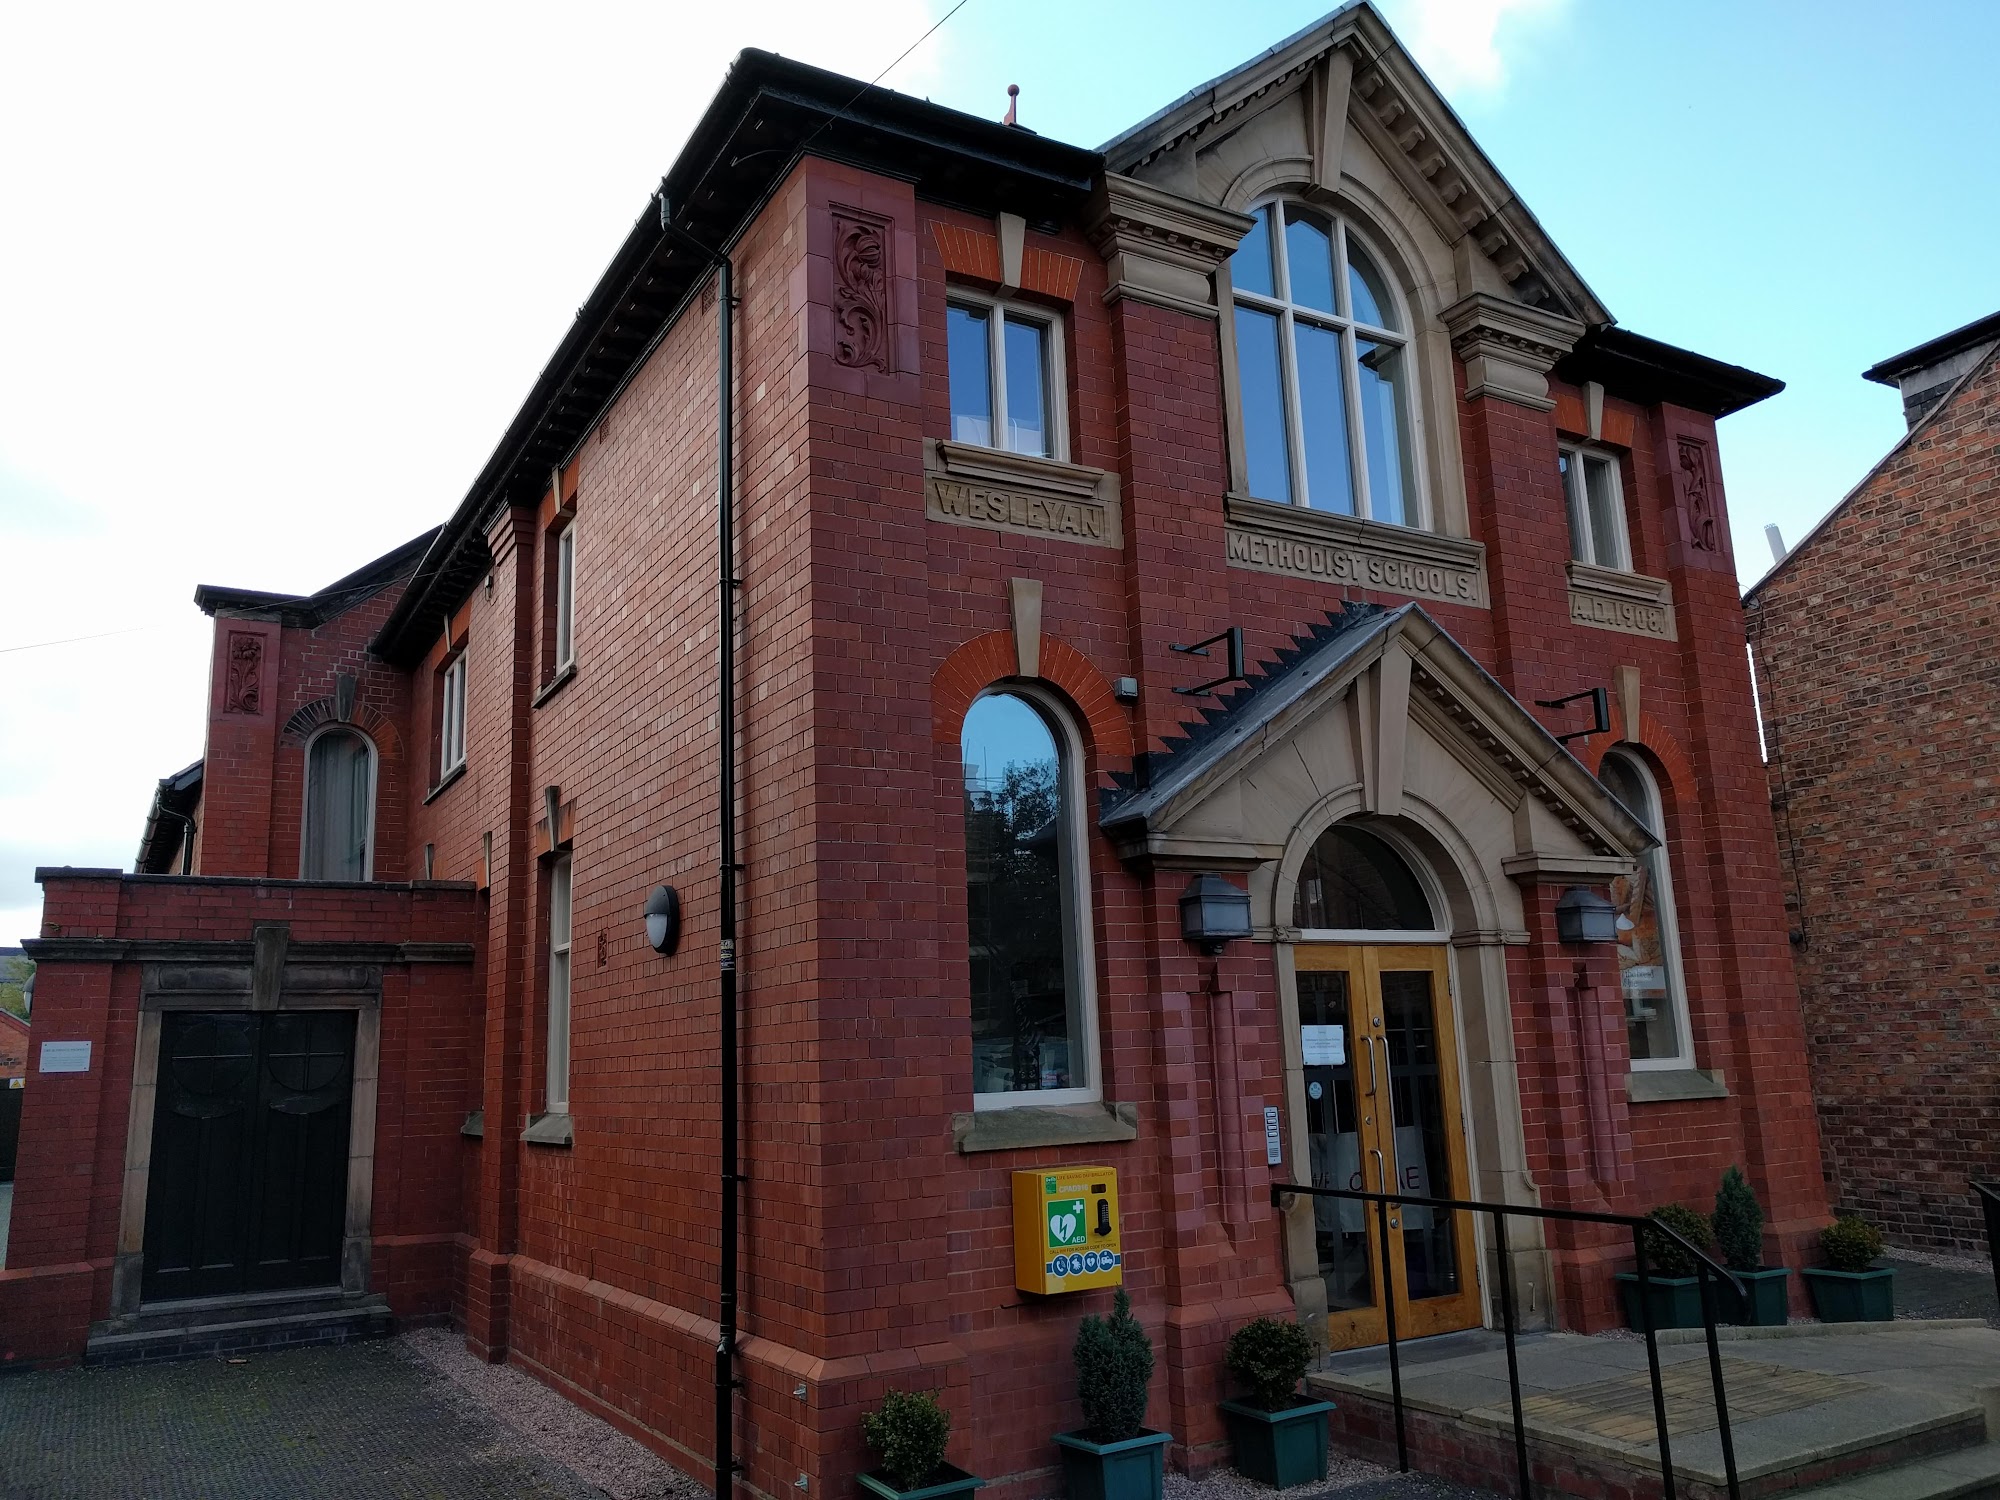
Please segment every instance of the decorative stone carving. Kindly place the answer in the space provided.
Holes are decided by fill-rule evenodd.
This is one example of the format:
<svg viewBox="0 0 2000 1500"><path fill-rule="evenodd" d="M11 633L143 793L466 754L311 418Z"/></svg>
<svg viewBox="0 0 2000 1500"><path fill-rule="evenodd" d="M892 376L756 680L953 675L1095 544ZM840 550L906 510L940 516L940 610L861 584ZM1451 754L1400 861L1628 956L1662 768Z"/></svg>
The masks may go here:
<svg viewBox="0 0 2000 1500"><path fill-rule="evenodd" d="M1215 267L1231 255L1254 221L1247 216L1194 201L1148 183L1107 173L1091 207L1089 235L1107 264L1109 284L1103 298L1107 305L1124 297L1210 318L1217 316L1212 280Z"/></svg>
<svg viewBox="0 0 2000 1500"><path fill-rule="evenodd" d="M1483 608L1489 605L1482 543L1426 531L1232 495L1226 500L1226 554L1229 565L1373 591Z"/></svg>
<svg viewBox="0 0 2000 1500"><path fill-rule="evenodd" d="M1115 548L1123 545L1117 476L1106 471L944 440L925 440L926 512L930 520Z"/></svg>
<svg viewBox="0 0 2000 1500"><path fill-rule="evenodd" d="M836 364L890 373L887 297L888 249L882 221L837 208L832 213L834 233L835 317L838 330L835 347Z"/></svg>
<svg viewBox="0 0 2000 1500"><path fill-rule="evenodd" d="M1689 438L1680 438L1677 444L1677 464L1682 502L1690 545L1696 550L1716 554L1721 550L1717 515L1711 487L1706 445Z"/></svg>
<svg viewBox="0 0 2000 1500"><path fill-rule="evenodd" d="M1454 351L1466 364L1467 400L1490 396L1541 411L1553 410L1555 403L1548 390L1547 371L1574 347L1585 331L1580 321L1483 293L1473 293L1446 309L1442 316Z"/></svg>
<svg viewBox="0 0 2000 1500"><path fill-rule="evenodd" d="M1571 561L1568 565L1570 617L1573 623L1660 640L1677 640L1677 629L1670 584L1663 579Z"/></svg>
<svg viewBox="0 0 2000 1500"><path fill-rule="evenodd" d="M230 632L226 644L225 679L223 709L224 713L259 714L262 709L262 669L264 657L264 638L260 635L244 632Z"/></svg>

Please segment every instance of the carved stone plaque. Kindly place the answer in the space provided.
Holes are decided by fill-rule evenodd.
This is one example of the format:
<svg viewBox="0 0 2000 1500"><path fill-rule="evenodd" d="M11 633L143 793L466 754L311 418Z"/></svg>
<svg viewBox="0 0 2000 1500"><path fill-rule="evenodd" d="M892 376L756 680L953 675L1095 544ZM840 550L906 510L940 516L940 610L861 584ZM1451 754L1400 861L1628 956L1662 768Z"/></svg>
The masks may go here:
<svg viewBox="0 0 2000 1500"><path fill-rule="evenodd" d="M227 639L223 712L251 715L260 714L264 641L261 636L246 632L230 632Z"/></svg>
<svg viewBox="0 0 2000 1500"><path fill-rule="evenodd" d="M1123 545L1116 477L1102 471L932 439L926 445L926 513L932 520L1108 547Z"/></svg>
<svg viewBox="0 0 2000 1500"><path fill-rule="evenodd" d="M1668 641L1678 639L1670 586L1665 580L1573 562L1569 566L1568 602L1571 620L1576 624Z"/></svg>
<svg viewBox="0 0 2000 1500"><path fill-rule="evenodd" d="M1483 546L1470 540L1232 496L1227 503L1226 557L1229 565L1362 589L1482 608L1487 607Z"/></svg>

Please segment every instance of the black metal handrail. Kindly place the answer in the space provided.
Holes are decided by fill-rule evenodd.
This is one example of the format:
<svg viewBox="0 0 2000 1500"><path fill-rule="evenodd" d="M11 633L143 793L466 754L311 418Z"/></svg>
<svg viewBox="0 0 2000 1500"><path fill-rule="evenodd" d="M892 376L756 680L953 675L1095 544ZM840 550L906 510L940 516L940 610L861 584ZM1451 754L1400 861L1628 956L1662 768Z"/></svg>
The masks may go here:
<svg viewBox="0 0 2000 1500"><path fill-rule="evenodd" d="M1645 1339L1665 1500L1676 1500L1676 1487L1656 1334L1653 1324L1646 1232L1655 1232L1684 1250L1696 1264L1722 1457L1730 1500L1741 1498L1711 1293L1712 1278L1730 1287L1742 1306L1747 1296L1742 1280L1666 1224L1647 1217L1278 1183L1271 1186L1271 1204L1281 1209L1286 1195L1356 1200L1375 1204L1378 1218L1383 1300L1399 1467L1405 1473L1410 1467L1395 1318L1389 1213L1391 1205L1490 1214L1499 1261L1499 1290L1512 1410L1517 1469L1521 1500L1531 1500L1532 1487L1517 1356L1513 1288L1506 1227L1507 1217L1518 1217L1625 1228L1631 1231L1639 1292L1640 1319ZM2000 1192L1987 1192L1989 1236L1993 1233L2000 1206Z"/></svg>
<svg viewBox="0 0 2000 1500"><path fill-rule="evenodd" d="M1996 1298L2000 1298L2000 1184L1983 1183L1975 1180L1969 1184L1983 1210L1989 1258L1991 1262L1995 1281Z"/></svg>

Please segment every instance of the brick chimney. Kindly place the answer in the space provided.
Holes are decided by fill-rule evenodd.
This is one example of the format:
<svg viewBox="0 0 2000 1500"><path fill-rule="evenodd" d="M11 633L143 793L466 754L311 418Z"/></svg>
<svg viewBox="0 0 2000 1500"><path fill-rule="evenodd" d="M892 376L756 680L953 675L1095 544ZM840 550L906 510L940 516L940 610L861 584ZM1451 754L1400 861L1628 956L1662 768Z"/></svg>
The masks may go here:
<svg viewBox="0 0 2000 1500"><path fill-rule="evenodd" d="M1952 384L1981 361L2000 341L2000 313L1993 314L1881 362L1864 372L1863 378L1900 389L1906 422L1911 428L1946 394Z"/></svg>

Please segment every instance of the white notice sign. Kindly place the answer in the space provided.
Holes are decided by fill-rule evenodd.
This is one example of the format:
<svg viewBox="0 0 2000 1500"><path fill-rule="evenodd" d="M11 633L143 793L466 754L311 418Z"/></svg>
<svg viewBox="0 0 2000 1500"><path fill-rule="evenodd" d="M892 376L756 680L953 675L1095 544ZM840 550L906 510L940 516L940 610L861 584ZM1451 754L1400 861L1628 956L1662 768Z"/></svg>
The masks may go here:
<svg viewBox="0 0 2000 1500"><path fill-rule="evenodd" d="M1267 1165L1278 1166L1283 1160L1279 1109L1275 1106L1267 1106L1263 1109L1267 1157Z"/></svg>
<svg viewBox="0 0 2000 1500"><path fill-rule="evenodd" d="M1301 1027L1303 1060L1305 1066L1342 1066L1346 1063L1345 1044L1345 1027L1338 1025L1305 1025Z"/></svg>
<svg viewBox="0 0 2000 1500"><path fill-rule="evenodd" d="M39 1071L44 1074L65 1073L84 1073L89 1071L92 1045L90 1041L52 1041L42 1043Z"/></svg>

